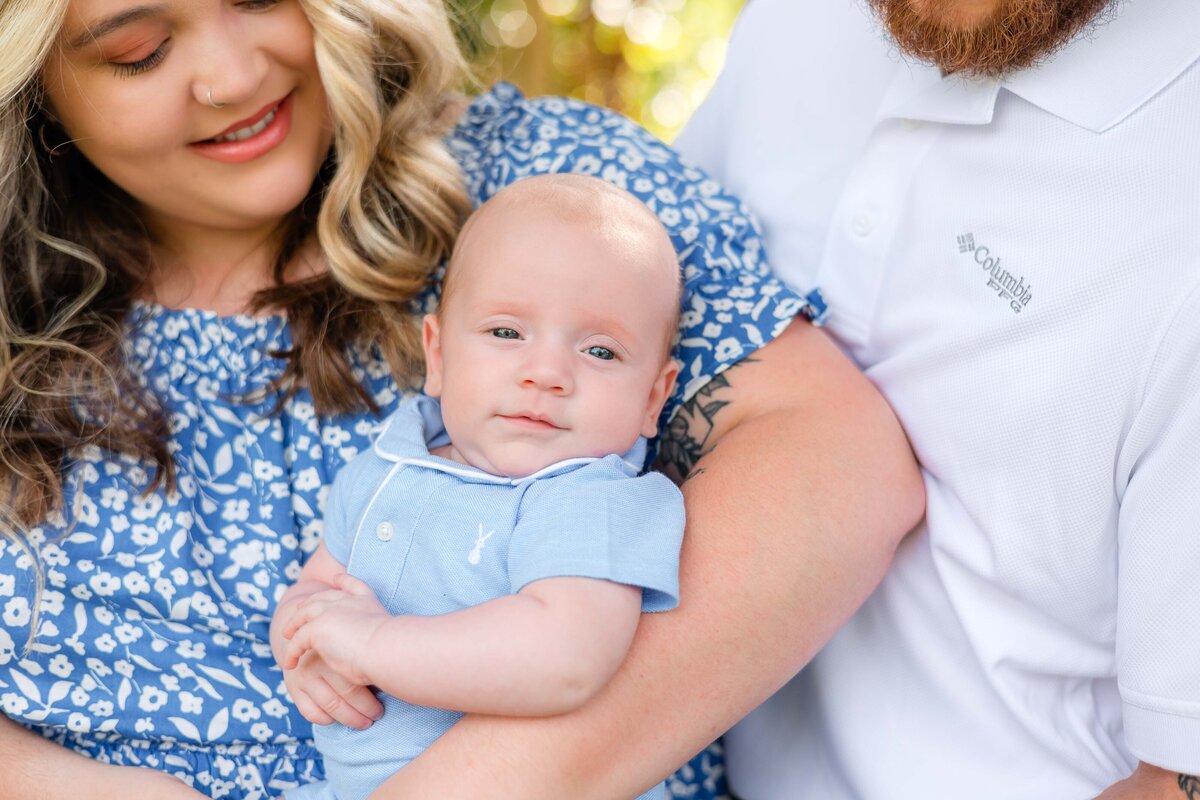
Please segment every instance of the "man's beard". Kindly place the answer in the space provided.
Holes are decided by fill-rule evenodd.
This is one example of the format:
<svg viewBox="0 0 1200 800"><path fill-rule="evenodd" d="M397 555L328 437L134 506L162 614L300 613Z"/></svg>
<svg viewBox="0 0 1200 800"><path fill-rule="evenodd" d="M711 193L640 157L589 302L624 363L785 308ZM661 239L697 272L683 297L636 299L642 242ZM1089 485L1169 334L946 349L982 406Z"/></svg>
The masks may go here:
<svg viewBox="0 0 1200 800"><path fill-rule="evenodd" d="M956 0L928 0L919 4L914 0L868 0L902 51L938 67L945 73L998 76L1036 64L1067 42L1114 0L999 0L998 7L977 24L969 26L954 18Z"/></svg>

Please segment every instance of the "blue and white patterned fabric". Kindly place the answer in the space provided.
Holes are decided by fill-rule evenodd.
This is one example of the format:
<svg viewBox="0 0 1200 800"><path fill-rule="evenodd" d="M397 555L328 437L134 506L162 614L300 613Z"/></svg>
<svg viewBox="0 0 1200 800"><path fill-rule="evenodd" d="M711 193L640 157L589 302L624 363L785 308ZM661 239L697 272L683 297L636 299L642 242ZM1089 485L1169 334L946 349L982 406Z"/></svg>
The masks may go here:
<svg viewBox="0 0 1200 800"><path fill-rule="evenodd" d="M541 578L571 576L609 580L643 588L643 611L668 610L678 603L678 556L684 528L684 503L678 488L660 472L639 475L647 447L641 438L628 454L562 460L521 479L498 476L430 454L430 449L449 443L438 401L421 395L403 401L384 424L373 446L350 462L335 479L325 515L324 541L332 557L367 584L391 615L438 616L512 594ZM323 756L328 782L288 792L288 800L365 800L383 782L430 745L463 716L459 712L415 705L381 693L384 715L368 729L356 730L337 723L315 727L315 742ZM638 800L662 800L661 787Z"/></svg>
<svg viewBox="0 0 1200 800"><path fill-rule="evenodd" d="M36 590L30 557L13 543L0 549L0 705L6 715L67 746L108 763L154 767L179 776L214 798L258 800L324 776L321 761L312 744L312 727L290 703L268 644L268 622L280 597L322 535L321 514L331 481L338 470L366 446L377 418L367 413L330 417L315 414L310 393L302 390L271 415L280 395L264 390L284 369L275 353L291 346L291 331L283 315L231 316L142 304L135 307L128 321L127 353L134 370L166 404L178 489L145 492L151 481L145 466L93 447L74 455L66 477L67 507L30 533L45 574L34 645L26 650ZM679 251L685 286L678 357L684 365L677 390L664 409L664 421L707 381L782 331L797 313L820 314L819 295L799 298L768 273L757 226L736 199L628 120L604 110L563 98L526 100L512 86L500 85L475 99L448 138L476 204L522 176L554 171L596 174L641 197L661 218ZM356 374L385 414L395 409L401 395L378 352L355 353ZM722 779L718 750L712 749L669 785L679 797L709 798Z"/></svg>

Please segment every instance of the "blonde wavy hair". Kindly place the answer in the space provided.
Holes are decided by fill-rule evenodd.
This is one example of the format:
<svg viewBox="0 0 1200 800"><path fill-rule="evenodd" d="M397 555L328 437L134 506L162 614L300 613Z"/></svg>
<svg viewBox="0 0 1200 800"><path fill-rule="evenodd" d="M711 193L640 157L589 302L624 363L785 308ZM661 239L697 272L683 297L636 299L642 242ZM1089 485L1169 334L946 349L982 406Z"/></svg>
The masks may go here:
<svg viewBox="0 0 1200 800"><path fill-rule="evenodd" d="M175 483L163 409L125 365L121 343L132 302L146 289L152 265L150 241L132 200L65 142L67 136L45 109L38 74L55 46L69 0L0 0L0 205L0 535L28 549L25 532L63 506L63 475L70 456L89 445L137 457L155 467L151 490ZM307 385L321 414L374 408L372 399L353 377L350 354L357 346L378 345L401 384L414 384L421 368L420 342L411 301L426 288L433 268L449 253L469 206L460 169L443 144L448 109L468 75L443 0L298 0L313 25L318 64L334 127L333 147L305 201L283 222L275 265L275 285L254 297L254 309L283 309L288 315L295 345L285 354L284 397ZM329 273L302 282L284 283L284 266L314 231L326 259Z"/></svg>

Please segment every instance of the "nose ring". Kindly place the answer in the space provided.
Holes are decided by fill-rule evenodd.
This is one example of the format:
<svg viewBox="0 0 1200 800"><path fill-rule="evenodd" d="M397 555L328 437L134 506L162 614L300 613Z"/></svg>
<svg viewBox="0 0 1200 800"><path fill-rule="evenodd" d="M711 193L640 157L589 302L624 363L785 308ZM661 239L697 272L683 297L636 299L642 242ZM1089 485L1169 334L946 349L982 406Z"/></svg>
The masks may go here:
<svg viewBox="0 0 1200 800"><path fill-rule="evenodd" d="M207 100L209 105L215 109L220 109L225 107L226 103L218 103L213 100L213 91L211 85L207 90Z"/></svg>

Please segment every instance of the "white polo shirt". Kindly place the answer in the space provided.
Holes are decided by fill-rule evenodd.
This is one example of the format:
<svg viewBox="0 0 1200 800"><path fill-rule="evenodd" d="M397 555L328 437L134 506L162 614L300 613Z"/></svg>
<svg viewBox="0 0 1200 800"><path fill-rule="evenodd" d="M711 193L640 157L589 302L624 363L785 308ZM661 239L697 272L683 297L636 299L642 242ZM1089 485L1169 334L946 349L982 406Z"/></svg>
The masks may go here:
<svg viewBox="0 0 1200 800"><path fill-rule="evenodd" d="M726 745L733 789L746 800L1088 798L1129 773L1140 759L1175 771L1200 772L1200 1L1125 0L1107 20L1040 67L1003 80L944 78L932 67L902 62L861 0L752 0L739 23L725 73L679 145L749 202L764 223L773 266L796 286L821 285L832 310L828 329L890 399L925 469L927 522L903 543L890 574L858 614L796 679L730 734Z"/></svg>

